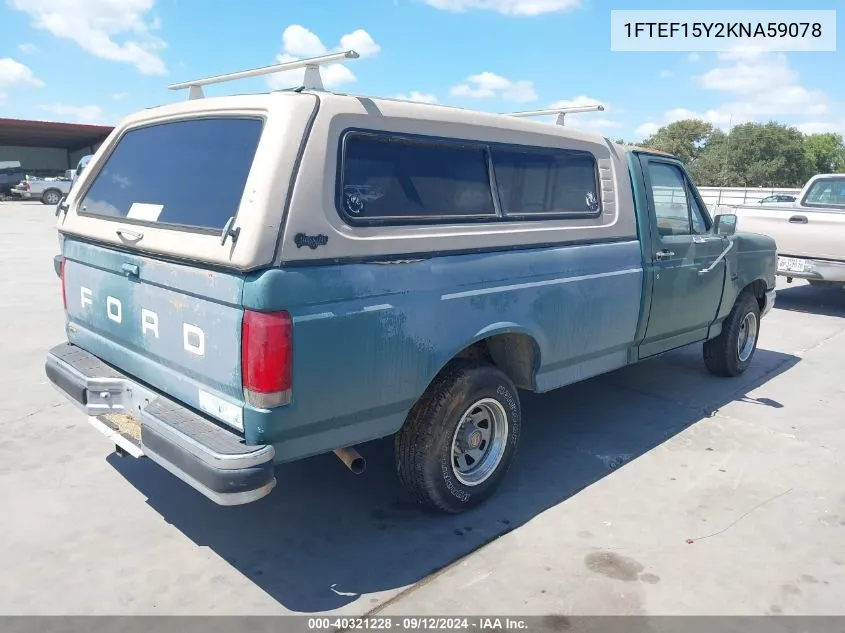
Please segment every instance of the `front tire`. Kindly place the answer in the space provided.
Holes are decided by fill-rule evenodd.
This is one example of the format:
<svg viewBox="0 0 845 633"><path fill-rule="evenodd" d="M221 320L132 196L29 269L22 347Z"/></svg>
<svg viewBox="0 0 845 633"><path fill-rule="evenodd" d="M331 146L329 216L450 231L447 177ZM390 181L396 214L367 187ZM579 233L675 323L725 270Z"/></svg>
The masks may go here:
<svg viewBox="0 0 845 633"><path fill-rule="evenodd" d="M760 325L760 309L756 298L746 290L740 296L723 324L722 332L715 338L705 342L703 348L704 361L708 370L715 375L725 377L735 377L743 373L749 366L756 351Z"/></svg>
<svg viewBox="0 0 845 633"><path fill-rule="evenodd" d="M521 430L521 407L517 391L511 380L495 366L483 362L458 359L448 364L413 408L395 440L395 460L399 478L408 495L428 510L455 514L476 506L490 497L498 487L510 466L519 441Z"/></svg>

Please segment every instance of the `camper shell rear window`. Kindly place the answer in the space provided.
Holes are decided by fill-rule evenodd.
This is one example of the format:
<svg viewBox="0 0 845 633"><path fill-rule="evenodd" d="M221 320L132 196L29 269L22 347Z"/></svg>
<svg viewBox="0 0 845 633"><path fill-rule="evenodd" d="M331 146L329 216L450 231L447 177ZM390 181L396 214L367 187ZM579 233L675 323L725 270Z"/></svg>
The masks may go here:
<svg viewBox="0 0 845 633"><path fill-rule="evenodd" d="M201 231L220 232L238 210L262 131L264 120L257 117L223 116L185 119L131 129L121 136L79 203L78 214L143 224L167 225Z"/></svg>

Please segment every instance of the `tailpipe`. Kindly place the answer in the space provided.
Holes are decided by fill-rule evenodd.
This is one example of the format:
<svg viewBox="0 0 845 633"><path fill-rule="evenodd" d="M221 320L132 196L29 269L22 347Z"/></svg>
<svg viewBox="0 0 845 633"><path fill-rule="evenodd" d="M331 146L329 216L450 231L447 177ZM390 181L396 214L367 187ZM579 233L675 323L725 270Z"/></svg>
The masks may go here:
<svg viewBox="0 0 845 633"><path fill-rule="evenodd" d="M366 459L358 453L353 447L348 447L334 450L334 454L347 466L351 472L357 475L363 473L366 468Z"/></svg>

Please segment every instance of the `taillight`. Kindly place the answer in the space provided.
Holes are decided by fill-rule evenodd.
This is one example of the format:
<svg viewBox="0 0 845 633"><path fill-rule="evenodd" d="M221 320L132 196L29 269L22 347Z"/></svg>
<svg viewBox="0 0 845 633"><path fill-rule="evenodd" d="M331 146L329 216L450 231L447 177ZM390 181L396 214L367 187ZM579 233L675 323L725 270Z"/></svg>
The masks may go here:
<svg viewBox="0 0 845 633"><path fill-rule="evenodd" d="M64 310L67 311L67 304L66 283L65 276L66 262L66 258L62 257L60 263L61 290Z"/></svg>
<svg viewBox="0 0 845 633"><path fill-rule="evenodd" d="M257 312L246 310L243 315L242 324L242 381L245 399L247 403L257 408L270 408L289 403L291 396L292 372L292 319L286 311L269 313Z"/></svg>

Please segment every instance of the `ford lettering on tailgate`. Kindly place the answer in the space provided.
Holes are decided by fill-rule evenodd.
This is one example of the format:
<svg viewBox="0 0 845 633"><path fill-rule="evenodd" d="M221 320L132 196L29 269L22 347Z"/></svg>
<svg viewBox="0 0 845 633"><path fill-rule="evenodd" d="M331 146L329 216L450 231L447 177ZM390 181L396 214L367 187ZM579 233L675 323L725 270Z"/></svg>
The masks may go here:
<svg viewBox="0 0 845 633"><path fill-rule="evenodd" d="M243 400L240 366L240 332L243 311L239 305L242 283L240 276L222 274L110 251L95 246L69 240L66 244L65 282L69 339L148 384L201 410L214 409L211 413L226 422L237 425Z"/></svg>
<svg viewBox="0 0 845 633"><path fill-rule="evenodd" d="M181 325L182 335L182 344L185 351L201 356L205 356L205 333L200 327L183 321ZM140 311L140 332L142 339L149 335L156 339L160 339L159 326L159 313L141 306ZM105 314L108 319L118 324L123 324L123 303L118 299L110 295L105 297ZM80 306L83 310L94 309L93 293L91 289L85 286L80 286L80 296L79 300Z"/></svg>

